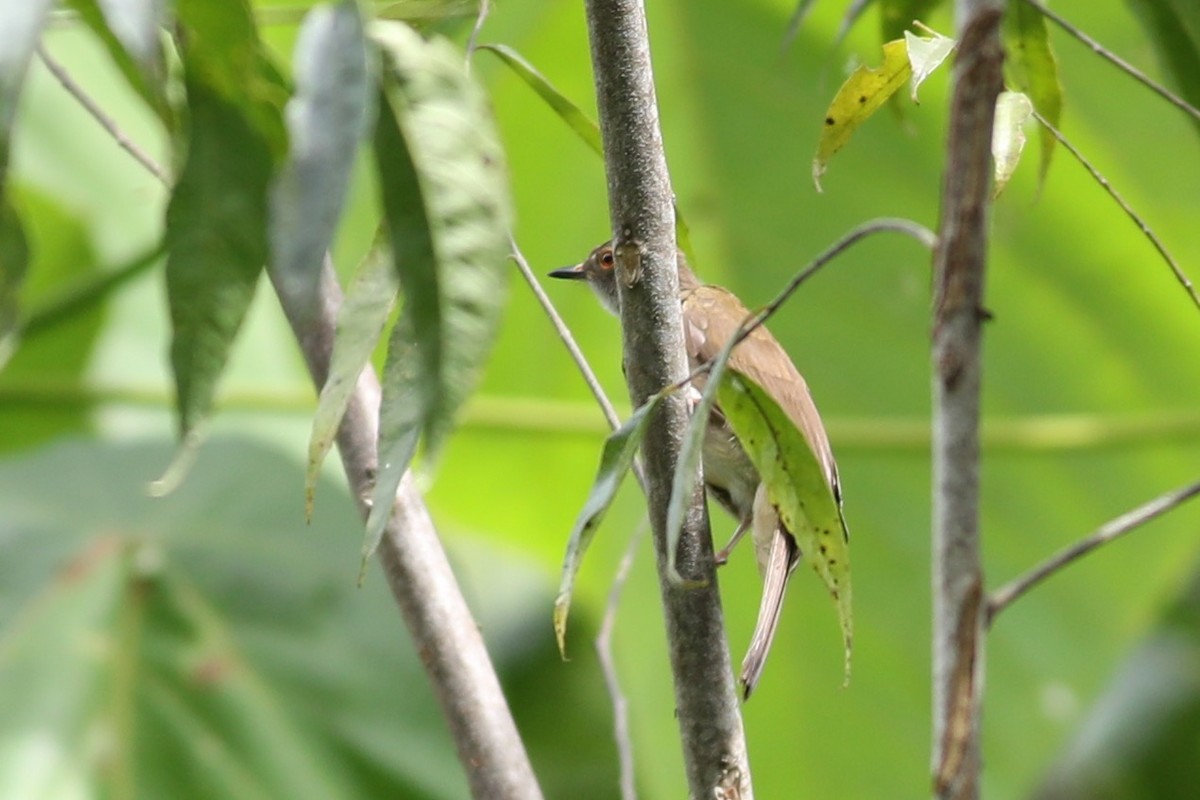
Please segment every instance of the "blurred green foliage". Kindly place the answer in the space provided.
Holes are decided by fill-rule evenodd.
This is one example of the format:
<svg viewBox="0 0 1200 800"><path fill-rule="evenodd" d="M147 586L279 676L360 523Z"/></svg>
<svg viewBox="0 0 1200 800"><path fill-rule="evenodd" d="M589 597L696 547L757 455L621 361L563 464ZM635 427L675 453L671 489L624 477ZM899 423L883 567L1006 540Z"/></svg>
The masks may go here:
<svg viewBox="0 0 1200 800"><path fill-rule="evenodd" d="M176 498L150 502L138 493L167 464L172 425L163 275L155 270L114 294L101 311L35 341L0 380L0 672L5 698L21 698L32 716L2 715L3 759L49 745L80 769L69 777L103 794L93 758L112 742L87 737L117 709L136 732L173 731L139 753L135 776L179 773L143 785L144 796L249 796L214 788L203 725L231 710L198 690L207 651L252 667L255 681L229 684L255 713L251 736L269 795L305 773L352 796L458 797L466 787L380 580L354 592L358 520L332 486L319 491L315 529L302 531L302 466L314 393L272 296L258 292L220 388L214 442ZM854 682L842 690L838 629L817 581L796 581L764 680L744 713L759 797L922 797L929 789L928 398L929 257L907 239L868 241L809 283L770 324L809 381L839 458L856 569ZM1028 157L994 210L986 343L982 528L989 581L996 586L1118 513L1195 477L1200 447L1199 315L1142 235L1062 151L1039 194L1035 162ZM837 235L870 216L903 215L934 226L940 185L948 73L934 74L902 121L873 118L829 166L820 196L811 189L810 162L825 109L851 59L874 60L879 25L873 10L838 49L831 45L844 8L818 3L789 50L780 52L791 1L666 0L648 8L665 141L679 205L688 219L700 274L757 305ZM598 618L621 551L642 517L642 500L630 482L607 517L578 578L566 664L554 655L549 608L566 538L593 476L604 431L566 354L516 272L502 331L483 383L428 488L429 505L462 573L526 736L548 797L616 797L615 760L587 620ZM1029 795L1131 649L1191 578L1200 510L1186 507L1075 565L1002 615L990 636L984 722L985 795L1002 798ZM10 193L35 246L25 299L146 252L161 236L165 196L34 62L23 95L13 145ZM1152 225L1195 278L1200 260L1200 149L1189 121L1052 26L1066 94L1062 128ZM603 165L520 79L487 55L472 65L489 90L509 162L521 247L539 271L575 262L608 234ZM623 597L614 646L630 708L643 797L680 797L683 778L653 565L644 544ZM582 3L498 3L481 38L513 46L583 109L594 107ZM164 160L167 136L90 35L68 20L53 22L45 43L133 139ZM617 326L584 292L549 289L614 397L623 400ZM1062 0L1054 8L1132 62L1155 73L1155 48L1123 7ZM378 218L374 179L361 159L333 255L345 275L369 246ZM120 661L135 673L96 672L96 660L125 639L143 539L165 553L151 585L163 603L143 608L146 637ZM733 652L740 653L752 629L760 582L744 553L720 573ZM256 3L267 45L288 64L299 18L295 2ZM461 16L438 27L465 42L470 20ZM17 670L16 657L33 652L45 668ZM715 511L715 536L723 540L733 525ZM1133 440L1114 433L1133 424L1149 431ZM342 739L332 735L334 711L346 714ZM1016 436L1013 425L1034 422L1036 435ZM944 9L925 21L952 30Z"/></svg>

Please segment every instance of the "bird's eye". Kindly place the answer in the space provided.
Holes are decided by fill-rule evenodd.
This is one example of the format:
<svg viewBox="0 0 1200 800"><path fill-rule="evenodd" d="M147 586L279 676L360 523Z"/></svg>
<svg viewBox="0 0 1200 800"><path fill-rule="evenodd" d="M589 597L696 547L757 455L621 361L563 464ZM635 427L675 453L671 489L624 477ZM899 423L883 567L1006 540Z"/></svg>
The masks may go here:
<svg viewBox="0 0 1200 800"><path fill-rule="evenodd" d="M606 268L611 268L614 263L614 257L612 251L606 251L601 255L600 260L602 266Z"/></svg>

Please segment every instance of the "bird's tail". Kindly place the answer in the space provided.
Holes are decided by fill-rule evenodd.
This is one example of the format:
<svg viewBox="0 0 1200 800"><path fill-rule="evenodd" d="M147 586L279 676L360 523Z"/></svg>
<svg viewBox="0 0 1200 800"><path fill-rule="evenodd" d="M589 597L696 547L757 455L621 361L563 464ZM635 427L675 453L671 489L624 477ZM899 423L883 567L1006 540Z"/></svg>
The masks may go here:
<svg viewBox="0 0 1200 800"><path fill-rule="evenodd" d="M767 558L763 568L763 591L757 621L747 653L742 664L740 676L744 699L748 699L760 678L778 625L789 577L800 559L800 553L792 535L778 524L773 533Z"/></svg>

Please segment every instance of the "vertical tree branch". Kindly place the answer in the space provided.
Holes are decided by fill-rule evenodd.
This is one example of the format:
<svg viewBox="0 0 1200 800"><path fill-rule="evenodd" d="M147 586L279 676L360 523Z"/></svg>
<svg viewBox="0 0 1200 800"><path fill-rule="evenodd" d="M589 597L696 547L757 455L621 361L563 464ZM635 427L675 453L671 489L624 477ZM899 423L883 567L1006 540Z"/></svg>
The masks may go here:
<svg viewBox="0 0 1200 800"><path fill-rule="evenodd" d="M541 792L477 625L461 593L428 511L408 472L398 490L395 507L378 552L387 579L446 718L475 799L540 800ZM369 512L377 461L376 444L381 390L375 371L365 368L358 381L337 434L337 444L353 496L364 520ZM327 258L322 270L316 311L308 314L309 302L289 292L288 283L271 275L280 302L299 343L315 385L320 388L326 380L342 292Z"/></svg>
<svg viewBox="0 0 1200 800"><path fill-rule="evenodd" d="M624 367L634 408L657 391L688 376L678 290L672 195L661 139L644 9L640 0L587 0L586 5L617 262L624 348ZM692 798L751 798L752 792L742 724L724 628L703 493L699 486L683 530L676 562L680 575L700 588L684 588L668 577L665 526L673 473L688 417L686 399L678 392L660 405L643 444L648 499L689 790Z"/></svg>
<svg viewBox="0 0 1200 800"><path fill-rule="evenodd" d="M995 101L1002 87L1002 50L999 38L1001 6L987 0L958 0L959 53L955 66L938 248L934 254L933 399L933 712L933 763L935 796L941 800L971 800L979 795L981 697L984 671L984 614L983 581L978 524L979 432L981 369L981 327L987 316L983 303L991 181L991 146Z"/></svg>

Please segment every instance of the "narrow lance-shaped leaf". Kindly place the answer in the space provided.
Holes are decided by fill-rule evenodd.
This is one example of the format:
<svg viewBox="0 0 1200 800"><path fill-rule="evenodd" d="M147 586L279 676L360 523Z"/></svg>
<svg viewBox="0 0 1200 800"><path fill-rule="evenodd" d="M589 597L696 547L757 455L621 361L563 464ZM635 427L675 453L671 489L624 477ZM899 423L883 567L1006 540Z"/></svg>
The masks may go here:
<svg viewBox="0 0 1200 800"><path fill-rule="evenodd" d="M610 506L625 476L629 471L645 433L653 411L667 394L660 393L651 397L605 440L596 477L570 535L564 560L559 588L554 607L553 620L555 634L561 655L565 658L565 641L567 620L571 603L574 582L583 558L604 515Z"/></svg>
<svg viewBox="0 0 1200 800"><path fill-rule="evenodd" d="M1057 60L1051 48L1045 19L1036 9L1024 2L1008 3L1002 27L1005 55L1004 68L1009 88L1024 93L1040 115L1057 128L1060 124L1063 102L1063 88L1060 80ZM1057 140L1049 130L1043 128L1040 133L1041 153L1039 172L1040 179L1044 181Z"/></svg>
<svg viewBox="0 0 1200 800"><path fill-rule="evenodd" d="M794 537L804 558L810 563L835 601L844 644L846 674L848 678L852 643L851 586L848 533L838 500L834 496L817 457L809 446L802 433L783 410L762 388L740 373L731 370L719 386L718 399L727 418L765 484L769 499Z"/></svg>
<svg viewBox="0 0 1200 800"><path fill-rule="evenodd" d="M1157 56L1165 71L1172 79L1172 83L1191 106L1200 108L1200 5L1192 0L1126 0L1126 5L1141 22L1153 44ZM1192 119L1200 131L1200 120Z"/></svg>
<svg viewBox="0 0 1200 800"><path fill-rule="evenodd" d="M385 71L375 137L386 223L393 243L394 261L405 299L402 321L390 338L380 429L380 466L364 550L371 553L382 534L395 492L421 437L429 460L435 459L452 426L454 415L474 386L495 337L507 286L506 269L511 214L503 155L484 93L465 73L461 56L445 39L423 40L415 31L399 23L377 23L371 31L384 53Z"/></svg>
<svg viewBox="0 0 1200 800"><path fill-rule="evenodd" d="M289 156L271 194L271 267L277 280L302 309L309 311L315 306L322 263L337 228L357 148L366 131L369 92L364 32L355 0L347 0L336 6L317 6L306 16L295 48L296 91L286 110L289 138Z"/></svg>
<svg viewBox="0 0 1200 800"><path fill-rule="evenodd" d="M367 366L393 308L398 290L398 283L389 247L378 241L359 266L348 287L339 313L327 379L321 390L310 436L305 489L306 517L311 519L314 496L321 465L331 448L359 376Z"/></svg>
<svg viewBox="0 0 1200 800"><path fill-rule="evenodd" d="M830 159L846 144L855 130L887 101L908 79L912 73L905 42L898 40L883 44L884 61L879 68L858 67L841 87L827 110L812 169L814 183L820 192L820 180Z"/></svg>

